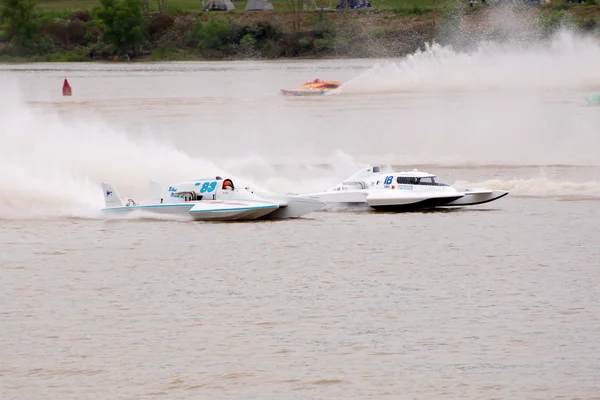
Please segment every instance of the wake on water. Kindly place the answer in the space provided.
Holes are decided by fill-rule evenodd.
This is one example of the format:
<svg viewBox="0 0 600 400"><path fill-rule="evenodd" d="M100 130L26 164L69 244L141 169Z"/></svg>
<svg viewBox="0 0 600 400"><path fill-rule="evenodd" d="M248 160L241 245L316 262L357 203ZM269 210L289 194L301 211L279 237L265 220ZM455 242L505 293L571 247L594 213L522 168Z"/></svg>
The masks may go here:
<svg viewBox="0 0 600 400"><path fill-rule="evenodd" d="M17 86L5 77L0 95L0 203L0 218L24 218L70 216L97 218L104 204L100 181L113 183L123 197L149 196L148 179L155 179L166 184L182 180L218 175L241 179L243 184L260 184L260 190L281 193L323 190L350 175L363 164L341 151L333 154L327 162L329 169L305 164L288 169L285 176L264 158L237 160L225 166L217 162L194 158L173 146L157 140L151 136L135 137L93 115L81 115L76 118L62 116L57 111L36 109L26 104ZM435 45L385 66L379 65L345 84L342 93L444 90L483 90L491 88L588 89L600 88L600 47L597 41L564 31L548 42L536 44L532 49L520 45L483 43L472 53L455 52L451 48ZM484 186L511 190L513 194L532 195L600 195L600 182L557 182L542 177L534 179L495 180L476 183L461 182L456 184ZM581 126L596 143L600 130L597 122L582 120Z"/></svg>
<svg viewBox="0 0 600 400"><path fill-rule="evenodd" d="M219 170L210 162L192 159L184 153L150 138L134 140L118 129L105 123L98 118L87 116L74 119L66 118L53 111L41 111L25 104L17 87L6 80L3 84L4 89L0 98L0 117L2 121L0 156L0 216L7 218L16 217L54 216L59 215L93 217L99 214L99 209L105 205L99 182L108 181L135 193L139 192L141 182L148 182L149 177L155 176L159 179L173 176L184 171L197 170L215 173Z"/></svg>
<svg viewBox="0 0 600 400"><path fill-rule="evenodd" d="M572 19L564 18L558 21L559 29L548 37L538 14L530 7L517 2L494 2L493 6L470 23L468 19L460 17L461 11L455 10L456 23L441 28L441 37L448 45L432 44L398 61L376 66L342 86L342 91L355 92L384 92L490 90L531 89L554 90L558 89L575 90L600 90L600 35L581 32Z"/></svg>
<svg viewBox="0 0 600 400"><path fill-rule="evenodd" d="M450 47L437 44L427 45L424 50L417 51L399 61L376 65L371 69L344 84L339 90L340 93L377 93L420 92L429 91L440 92L498 90L521 90L526 89L599 91L600 87L600 45L598 38L583 35L563 29L549 39L533 43L513 42L502 43L487 41L482 41L475 50L469 53L457 52Z"/></svg>

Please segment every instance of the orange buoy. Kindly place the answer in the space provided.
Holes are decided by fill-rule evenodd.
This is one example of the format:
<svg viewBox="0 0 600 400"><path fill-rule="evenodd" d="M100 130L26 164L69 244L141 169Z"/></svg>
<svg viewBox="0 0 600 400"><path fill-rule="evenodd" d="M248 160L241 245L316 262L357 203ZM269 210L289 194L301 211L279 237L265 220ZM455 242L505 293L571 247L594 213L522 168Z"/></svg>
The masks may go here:
<svg viewBox="0 0 600 400"><path fill-rule="evenodd" d="M66 78L64 81L62 90L63 96L71 96L72 94L72 90Z"/></svg>

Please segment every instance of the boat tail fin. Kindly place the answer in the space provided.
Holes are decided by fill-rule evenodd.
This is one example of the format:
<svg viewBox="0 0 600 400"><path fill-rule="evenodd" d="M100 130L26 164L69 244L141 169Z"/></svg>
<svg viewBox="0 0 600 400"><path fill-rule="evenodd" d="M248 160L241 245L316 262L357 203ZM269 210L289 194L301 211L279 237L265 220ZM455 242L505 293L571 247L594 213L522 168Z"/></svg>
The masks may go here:
<svg viewBox="0 0 600 400"><path fill-rule="evenodd" d="M105 202L107 208L110 207L116 207L125 206L121 198L116 190L112 184L102 182L101 184L103 189Z"/></svg>
<svg viewBox="0 0 600 400"><path fill-rule="evenodd" d="M153 202L154 201L158 203L162 203L162 202L170 197L170 193L165 189L162 186L159 182L152 180L149 181L150 184Z"/></svg>

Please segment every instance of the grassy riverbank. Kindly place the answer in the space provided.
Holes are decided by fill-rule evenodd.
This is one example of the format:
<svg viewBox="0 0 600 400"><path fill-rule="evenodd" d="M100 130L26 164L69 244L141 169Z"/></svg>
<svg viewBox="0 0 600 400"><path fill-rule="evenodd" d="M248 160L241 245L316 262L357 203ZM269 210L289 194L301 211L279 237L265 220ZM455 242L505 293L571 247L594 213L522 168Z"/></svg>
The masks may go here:
<svg viewBox="0 0 600 400"><path fill-rule="evenodd" d="M576 4L556 2L548 5L519 5L507 6L478 4L469 8L468 3L445 0L374 0L370 9L346 10L318 10L296 11L291 9L292 2L288 0L273 0L274 11L244 12L245 1L235 1L236 11L203 13L200 0L170 0L162 3L131 0L41 0L32 7L26 34L14 26L4 12L0 45L0 62L21 61L149 60L153 61L297 57L306 58L345 57L396 57L412 52L430 42L457 42L457 38L484 37L494 39L520 34L535 40L551 33L563 24L582 31L598 31L600 7L594 4ZM336 1L319 0L318 6L335 8ZM510 15L518 15L522 25L515 27ZM6 4L33 1L29 0L3 0ZM506 22L512 22L510 29L505 28ZM157 12L157 4L161 4L162 12Z"/></svg>

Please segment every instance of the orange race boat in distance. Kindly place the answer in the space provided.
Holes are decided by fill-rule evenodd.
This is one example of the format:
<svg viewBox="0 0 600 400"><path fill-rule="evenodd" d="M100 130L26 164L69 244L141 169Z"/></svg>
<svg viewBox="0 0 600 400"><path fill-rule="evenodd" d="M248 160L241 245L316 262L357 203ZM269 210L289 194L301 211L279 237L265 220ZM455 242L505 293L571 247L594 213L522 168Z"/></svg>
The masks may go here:
<svg viewBox="0 0 600 400"><path fill-rule="evenodd" d="M305 83L299 87L294 89L281 89L281 92L285 95L295 95L299 96L316 95L322 95L326 93L330 92L340 87L342 83L335 81L323 81L319 79L315 79Z"/></svg>

